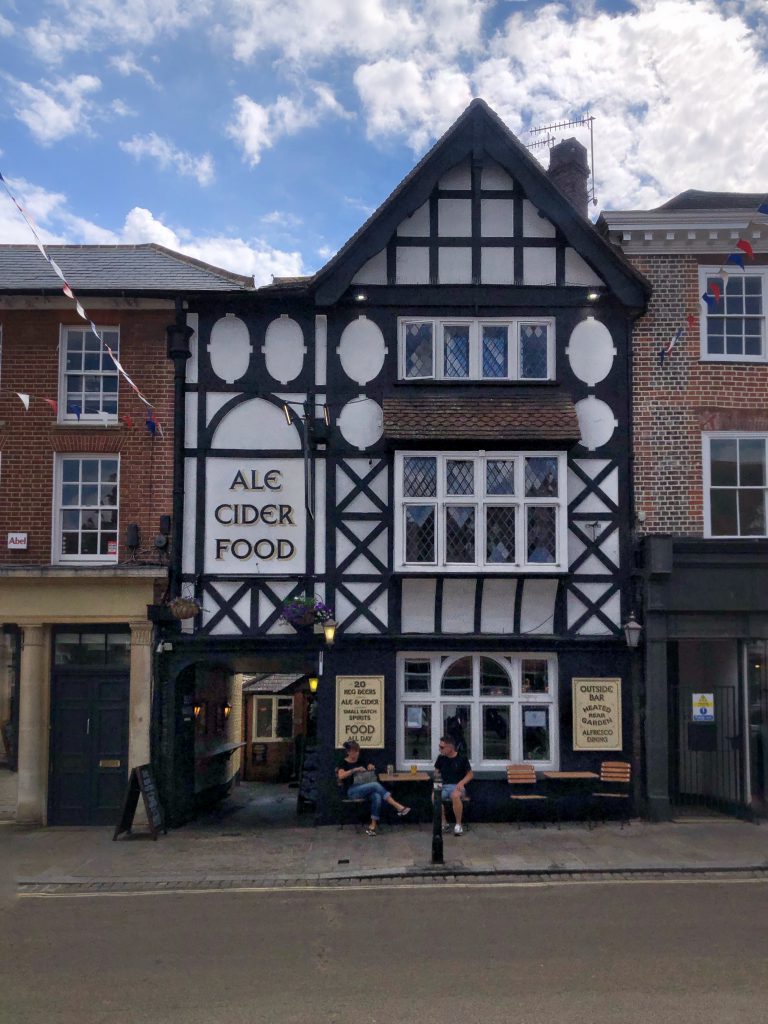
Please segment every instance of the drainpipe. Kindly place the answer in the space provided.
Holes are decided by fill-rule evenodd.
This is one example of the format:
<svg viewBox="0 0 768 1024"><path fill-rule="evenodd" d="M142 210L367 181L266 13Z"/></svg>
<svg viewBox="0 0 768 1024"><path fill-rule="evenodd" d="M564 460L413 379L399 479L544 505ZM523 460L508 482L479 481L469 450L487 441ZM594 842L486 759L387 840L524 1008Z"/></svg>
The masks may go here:
<svg viewBox="0 0 768 1024"><path fill-rule="evenodd" d="M181 566L184 506L184 458L186 361L191 357L189 342L194 330L186 324L186 317L180 300L177 301L175 322L166 327L167 343L167 357L174 362L174 414L173 419L174 431L171 540L169 564L169 599L181 596Z"/></svg>

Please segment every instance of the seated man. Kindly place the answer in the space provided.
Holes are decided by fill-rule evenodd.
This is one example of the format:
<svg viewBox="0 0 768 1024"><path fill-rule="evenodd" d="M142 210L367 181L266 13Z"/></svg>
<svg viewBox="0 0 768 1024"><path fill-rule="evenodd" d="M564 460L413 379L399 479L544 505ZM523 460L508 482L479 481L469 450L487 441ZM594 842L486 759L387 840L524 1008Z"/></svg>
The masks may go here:
<svg viewBox="0 0 768 1024"><path fill-rule="evenodd" d="M449 827L446 820L444 804L450 799L454 812L455 820L454 834L458 836L463 835L462 818L463 809L462 800L466 785L473 778L473 774L470 763L465 755L457 753L454 739L449 736L443 736L439 743L439 754L435 762L435 770L439 772L443 782L441 811L443 827L443 831L448 831Z"/></svg>

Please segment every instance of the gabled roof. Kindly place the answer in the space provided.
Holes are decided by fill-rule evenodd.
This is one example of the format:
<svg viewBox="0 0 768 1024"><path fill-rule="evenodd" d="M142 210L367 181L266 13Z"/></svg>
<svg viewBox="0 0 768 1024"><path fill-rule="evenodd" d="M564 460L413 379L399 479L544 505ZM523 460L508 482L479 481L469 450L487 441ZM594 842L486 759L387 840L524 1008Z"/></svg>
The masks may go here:
<svg viewBox="0 0 768 1024"><path fill-rule="evenodd" d="M766 199L766 193L761 194L733 192L705 191L693 189L688 189L673 197L665 203L654 209L658 211L735 210L750 210L755 211L762 201Z"/></svg>
<svg viewBox="0 0 768 1024"><path fill-rule="evenodd" d="M643 306L650 291L647 282L599 233L591 222L580 214L493 110L481 99L475 99L374 213L311 281L318 304L328 305L338 300L362 265L384 248L402 220L410 215L426 201L439 180L447 171L469 155L482 152L495 161L520 183L528 199L559 228L569 245L588 261L620 300L627 306Z"/></svg>
<svg viewBox="0 0 768 1024"><path fill-rule="evenodd" d="M45 249L59 266L75 292L98 292L112 294L116 292L167 294L186 292L254 290L253 279L215 267L154 243L135 245L50 245ZM0 245L0 293L61 292L61 282L35 245Z"/></svg>

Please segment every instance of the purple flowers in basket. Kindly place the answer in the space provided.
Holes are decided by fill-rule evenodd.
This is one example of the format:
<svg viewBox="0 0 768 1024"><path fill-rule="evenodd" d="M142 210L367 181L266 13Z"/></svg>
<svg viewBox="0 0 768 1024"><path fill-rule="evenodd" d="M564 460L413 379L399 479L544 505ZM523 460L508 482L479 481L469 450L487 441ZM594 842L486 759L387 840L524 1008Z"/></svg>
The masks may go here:
<svg viewBox="0 0 768 1024"><path fill-rule="evenodd" d="M333 609L315 596L309 597L294 597L283 604L281 611L281 619L293 626L312 625L332 620L334 616Z"/></svg>

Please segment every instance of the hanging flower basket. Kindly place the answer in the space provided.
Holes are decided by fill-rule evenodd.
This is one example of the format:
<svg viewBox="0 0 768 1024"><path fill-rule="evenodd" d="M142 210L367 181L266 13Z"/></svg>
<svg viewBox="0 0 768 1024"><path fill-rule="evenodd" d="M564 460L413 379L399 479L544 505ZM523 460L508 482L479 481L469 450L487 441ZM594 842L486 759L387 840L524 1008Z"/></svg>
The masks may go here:
<svg viewBox="0 0 768 1024"><path fill-rule="evenodd" d="M307 631L311 632L314 626L333 619L333 610L316 596L310 597L297 597L285 602L281 609L281 620L287 623L302 632Z"/></svg>
<svg viewBox="0 0 768 1024"><path fill-rule="evenodd" d="M173 616L177 619L181 620L195 617L201 611L202 605L194 598L176 597L169 602L168 606Z"/></svg>

